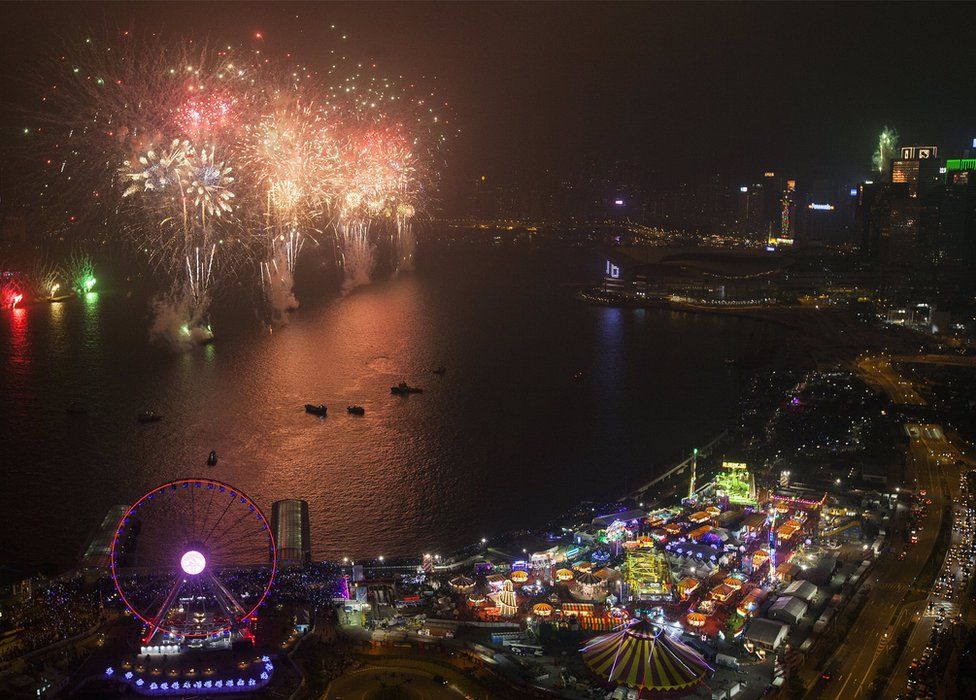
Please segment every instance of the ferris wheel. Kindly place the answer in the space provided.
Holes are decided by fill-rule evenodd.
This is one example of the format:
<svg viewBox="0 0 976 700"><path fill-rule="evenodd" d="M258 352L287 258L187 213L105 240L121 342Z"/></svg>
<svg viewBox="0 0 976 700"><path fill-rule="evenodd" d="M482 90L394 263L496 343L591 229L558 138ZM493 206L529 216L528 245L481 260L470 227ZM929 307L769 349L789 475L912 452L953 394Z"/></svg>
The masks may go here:
<svg viewBox="0 0 976 700"><path fill-rule="evenodd" d="M227 484L209 479L182 479L158 486L140 497L124 514L116 527L111 550L111 573L119 595L132 614L148 626L144 642L156 638L161 644L176 644L191 640L228 640L237 632L246 633L274 580L277 564L276 549L271 528L262 511L246 494Z"/></svg>

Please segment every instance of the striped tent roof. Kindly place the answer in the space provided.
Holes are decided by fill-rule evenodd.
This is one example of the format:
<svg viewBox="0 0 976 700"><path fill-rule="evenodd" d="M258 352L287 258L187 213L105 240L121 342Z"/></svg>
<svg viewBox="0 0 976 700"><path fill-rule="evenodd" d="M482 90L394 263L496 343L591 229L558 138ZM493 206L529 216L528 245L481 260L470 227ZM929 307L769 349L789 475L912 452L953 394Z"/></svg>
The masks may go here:
<svg viewBox="0 0 976 700"><path fill-rule="evenodd" d="M581 651L584 661L594 673L612 684L621 684L654 694L667 694L688 689L698 684L712 670L700 655L687 646L667 635L662 628L645 619L638 619L628 626L611 633L594 638Z"/></svg>
<svg viewBox="0 0 976 700"><path fill-rule="evenodd" d="M596 585L604 582L592 573L584 571L576 575L576 582L585 585Z"/></svg>

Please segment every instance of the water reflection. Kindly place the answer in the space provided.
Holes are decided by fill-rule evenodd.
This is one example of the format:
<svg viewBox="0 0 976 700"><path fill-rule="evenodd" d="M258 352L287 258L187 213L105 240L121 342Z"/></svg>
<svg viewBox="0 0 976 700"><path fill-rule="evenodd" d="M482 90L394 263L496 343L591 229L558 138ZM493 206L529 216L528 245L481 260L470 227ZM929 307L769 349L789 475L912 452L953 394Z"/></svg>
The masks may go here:
<svg viewBox="0 0 976 700"><path fill-rule="evenodd" d="M26 308L16 307L6 312L10 333L11 351L8 358L8 364L18 368L18 373L24 370L30 363L28 331L28 312Z"/></svg>
<svg viewBox="0 0 976 700"><path fill-rule="evenodd" d="M265 507L280 498L305 498L310 506L313 551L317 557L439 553L504 530L542 524L580 500L613 496L724 426L738 396L721 358L695 348L713 347L740 328L712 318L674 318L662 313L592 307L574 300L557 282L574 274L564 259L479 251L469 257L454 252L415 275L361 289L343 299L314 298L291 315L289 324L270 335L246 313L237 325L222 319L217 343L178 355L147 343L145 303L115 295L92 293L29 319L24 311L4 315L0 386L17 388L0 403L0 425L12 427L13 438L0 443L0 464L19 464L0 490L0 509L14 526L0 530L0 549L10 561L70 561L107 510L168 479L206 475L237 485ZM389 393L399 380L424 387L424 394L402 398ZM84 419L66 418L63 407L69 400L84 403L90 414ZM38 483L43 482L57 519L36 508ZM155 407L165 418L152 426L136 424L135 414ZM327 403L329 416L322 420L304 413L304 403ZM221 454L217 467L204 466L210 449ZM345 412L352 403L366 407L362 418ZM30 543L39 540L51 544L42 555ZM430 371L442 363L449 370L442 377ZM572 381L576 370L584 370L584 382Z"/></svg>

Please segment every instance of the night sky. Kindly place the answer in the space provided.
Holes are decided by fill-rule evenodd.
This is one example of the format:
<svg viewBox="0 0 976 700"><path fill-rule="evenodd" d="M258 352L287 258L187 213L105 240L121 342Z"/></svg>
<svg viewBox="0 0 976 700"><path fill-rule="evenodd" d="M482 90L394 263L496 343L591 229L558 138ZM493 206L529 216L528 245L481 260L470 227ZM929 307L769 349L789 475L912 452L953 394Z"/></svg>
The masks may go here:
<svg viewBox="0 0 976 700"><path fill-rule="evenodd" d="M348 35L348 50L406 76L437 75L438 90L450 99L463 133L451 149L448 178L456 183L481 174L504 177L547 169L561 173L586 161L609 162L623 157L665 177L692 176L705 170L746 177L771 166L807 178L853 179L866 176L877 132L886 124L899 130L903 142L933 142L956 154L976 137L976 103L970 46L971 4L680 4L433 4L169 3L44 5L27 3L3 6L4 77L17 77L21 64L86 27L118 27L175 34L189 32L247 46L259 30L269 51L292 51L314 66L333 43L332 23Z"/></svg>

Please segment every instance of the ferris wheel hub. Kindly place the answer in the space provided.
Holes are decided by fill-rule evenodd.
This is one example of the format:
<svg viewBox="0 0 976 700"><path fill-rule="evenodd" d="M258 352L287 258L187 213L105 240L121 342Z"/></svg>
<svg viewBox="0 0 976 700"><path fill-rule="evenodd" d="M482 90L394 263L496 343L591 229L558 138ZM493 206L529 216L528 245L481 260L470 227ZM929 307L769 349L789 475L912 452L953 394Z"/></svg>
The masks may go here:
<svg viewBox="0 0 976 700"><path fill-rule="evenodd" d="M190 575L198 575L205 569L207 561L204 555L200 552L196 550L189 550L181 557L180 565L184 572Z"/></svg>

